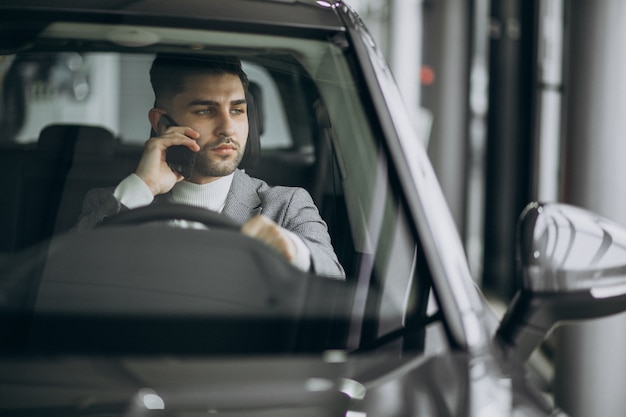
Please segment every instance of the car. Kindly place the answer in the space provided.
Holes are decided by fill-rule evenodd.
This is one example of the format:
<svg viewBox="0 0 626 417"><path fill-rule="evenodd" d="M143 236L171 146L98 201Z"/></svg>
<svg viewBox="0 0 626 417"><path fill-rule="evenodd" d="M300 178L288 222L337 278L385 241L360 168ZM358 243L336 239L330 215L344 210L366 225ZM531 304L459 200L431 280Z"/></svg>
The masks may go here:
<svg viewBox="0 0 626 417"><path fill-rule="evenodd" d="M612 315L626 310L625 229L584 209L557 203L531 202L520 216L518 246L520 289L501 321L471 277L461 241L409 110L405 108L389 67L357 13L343 0L116 1L4 0L0 6L0 76L2 80L0 126L0 411L7 416L71 415L274 416L565 416L551 399L528 357L560 322ZM151 132L148 113L155 103L147 75L157 54L197 60L216 55L239 57L249 78L248 116L250 131L243 170L273 186L300 187L308 191L324 221L346 279L333 278L297 268L265 244L242 234L238 223L220 213L185 205L145 206L120 213L85 231L77 227L88 191L117 185L135 170ZM170 227L175 218L202 224L207 228Z"/></svg>

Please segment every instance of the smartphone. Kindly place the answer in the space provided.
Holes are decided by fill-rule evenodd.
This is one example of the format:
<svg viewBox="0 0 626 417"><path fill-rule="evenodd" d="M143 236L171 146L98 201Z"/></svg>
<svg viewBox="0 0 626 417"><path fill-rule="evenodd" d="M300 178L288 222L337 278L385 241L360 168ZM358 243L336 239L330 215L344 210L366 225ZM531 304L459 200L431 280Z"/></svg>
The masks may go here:
<svg viewBox="0 0 626 417"><path fill-rule="evenodd" d="M178 172L187 179L191 176L195 159L196 153L192 151L187 147L183 145L175 145L168 148L166 154L166 161L170 167L172 169ZM165 123L165 128L172 126L179 126L168 114L163 114L162 119Z"/></svg>

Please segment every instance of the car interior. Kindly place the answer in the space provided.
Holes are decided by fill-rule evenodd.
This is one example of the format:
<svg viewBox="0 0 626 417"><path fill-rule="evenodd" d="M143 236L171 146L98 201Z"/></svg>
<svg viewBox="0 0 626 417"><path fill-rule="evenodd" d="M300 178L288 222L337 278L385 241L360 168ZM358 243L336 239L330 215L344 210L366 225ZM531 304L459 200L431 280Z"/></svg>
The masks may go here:
<svg viewBox="0 0 626 417"><path fill-rule="evenodd" d="M395 340L418 351L425 349L424 329L441 318L435 314L426 317L429 282L414 277L428 274L422 252L416 248L397 200L385 184L388 169L382 159L372 161L372 180L383 180L379 193L348 172L350 159L342 156L328 108L314 81L290 54L247 55L243 63L250 79L249 121L251 127L243 170L271 185L300 186L309 191L328 227L335 250L347 276L347 282L303 279L291 290L266 294L264 307L290 313L263 322L271 327L263 329L258 319L250 320L241 340L228 333L233 323L218 316L215 325L228 336L229 344L217 345L211 336L185 344L183 334L196 334L207 321L175 318L156 322L150 317L162 302L154 293L152 277L182 276L177 284L193 295L201 279L202 267L187 259L190 273L180 274L165 261L185 253L164 242L202 238L189 231L169 230L155 236L142 228L116 234L105 228L94 233L98 239L69 232L77 221L86 192L97 187L113 187L135 170L148 134L147 111L152 105L151 91L144 97L132 89L150 86L134 79L146 73L153 54L122 55L122 89L128 96L119 101L120 129L106 125L104 116L85 121L64 117L35 125L26 117L21 130L7 128L12 119L0 118L6 128L0 140L0 212L0 255L10 260L3 266L12 279L2 281L2 293L16 305L25 303L48 314L36 315L29 335L20 334L23 317L4 326L5 340L15 340L13 347L24 348L24 340L29 340L28 346L64 351L85 349L112 352L130 348L149 353L158 334L173 334L180 343L160 344L160 349L234 352L233 345L244 350L301 351L348 348L366 350L377 349ZM123 305L114 301L130 296L113 292L102 298L102 292L84 289L81 297L69 285L46 286L46 276L64 276L67 282L81 283L88 275L96 289L109 282L116 266L102 263L101 253L119 253L121 259L137 258L118 271L119 277L130 277L145 302L129 313L136 321L110 311L105 300L124 311ZM3 102L6 106L24 98L7 86L17 83L32 90L52 73L62 54L19 54L4 76ZM243 263L232 259L232 264L249 266L237 273L258 284L271 279L277 289L298 272L263 251L268 248L251 245ZM223 294L222 304L227 305L234 290L228 283L235 271L220 267L203 294ZM383 219L372 226L390 231L380 235L380 250L373 250L367 229L350 212L364 215L363 210ZM158 267L146 266L138 249L148 245L162 262ZM345 193L365 194L375 203L373 208L361 208L355 200L349 205ZM231 232L222 232L224 245L212 247L216 250L232 245L240 250L241 238ZM108 317L95 326L70 312L87 312ZM143 340L134 332L132 346L114 335L127 328L128 337L138 328L143 329ZM300 294L299 303L282 305L280 294ZM251 291L241 306L257 306L259 291ZM32 300L32 283L23 276L37 276L38 300ZM62 309L68 299L84 299L68 311ZM405 325L420 329L407 342ZM356 152L366 159L371 157L361 147L355 135ZM39 91L49 107L54 105L46 95L62 94ZM71 102L82 102L73 86ZM123 65L128 62L142 62L133 70ZM14 267L30 257L29 268ZM91 82L88 77L79 78L76 70L73 76L81 82ZM259 334L265 341L279 344L259 345ZM46 304L46 300L56 300L59 308ZM239 329L246 322L238 316ZM127 243L140 238L136 246ZM198 244L210 250L210 243Z"/></svg>
<svg viewBox="0 0 626 417"><path fill-rule="evenodd" d="M54 122L43 126L35 142L18 143L12 138L3 137L0 141L0 173L3 179L0 184L0 193L7 197L0 201L3 214L0 238L0 251L13 251L20 250L62 232L68 231L76 224L86 192L93 188L114 186L136 169L143 147L134 137L131 143L102 125ZM250 109L249 117L251 129L245 156L240 167L253 176L262 179L272 185L301 186L309 191L332 230L336 230L347 221L338 210L337 197L340 193L340 184L331 177L338 172L330 152L326 111L320 100L314 101L299 94L281 95L292 102L282 104L286 108L310 107L308 112L294 112L300 120L289 119L295 142L288 147L262 149L260 138L264 132L266 111L263 107L263 87L252 80L248 91L254 102ZM299 85L303 81L283 76L278 87L285 91L296 89L306 93L306 86ZM337 232L335 241L342 246L340 237L350 234ZM9 74L5 83L11 82Z"/></svg>

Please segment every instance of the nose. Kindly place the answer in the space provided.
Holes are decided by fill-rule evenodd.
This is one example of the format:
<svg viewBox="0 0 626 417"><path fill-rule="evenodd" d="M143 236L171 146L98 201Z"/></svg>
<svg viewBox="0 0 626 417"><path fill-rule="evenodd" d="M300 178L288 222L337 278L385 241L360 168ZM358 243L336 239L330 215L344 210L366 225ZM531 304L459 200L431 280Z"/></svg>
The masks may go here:
<svg viewBox="0 0 626 417"><path fill-rule="evenodd" d="M235 135L235 125L229 110L227 109L222 109L216 118L215 135L218 137L229 137Z"/></svg>

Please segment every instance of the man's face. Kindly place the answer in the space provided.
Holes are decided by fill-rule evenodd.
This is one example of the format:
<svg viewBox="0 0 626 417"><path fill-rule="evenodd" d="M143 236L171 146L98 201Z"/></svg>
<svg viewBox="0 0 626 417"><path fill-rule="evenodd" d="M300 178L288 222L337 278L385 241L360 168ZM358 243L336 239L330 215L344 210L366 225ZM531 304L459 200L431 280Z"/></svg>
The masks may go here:
<svg viewBox="0 0 626 417"><path fill-rule="evenodd" d="M184 90L172 98L172 116L181 126L188 126L200 133L198 141L201 150L197 153L191 181L200 183L207 182L219 177L231 174L238 166L243 156L246 145L249 128L247 114L247 107L243 85L237 75L224 73L225 74L199 74L187 77L184 82Z"/></svg>

